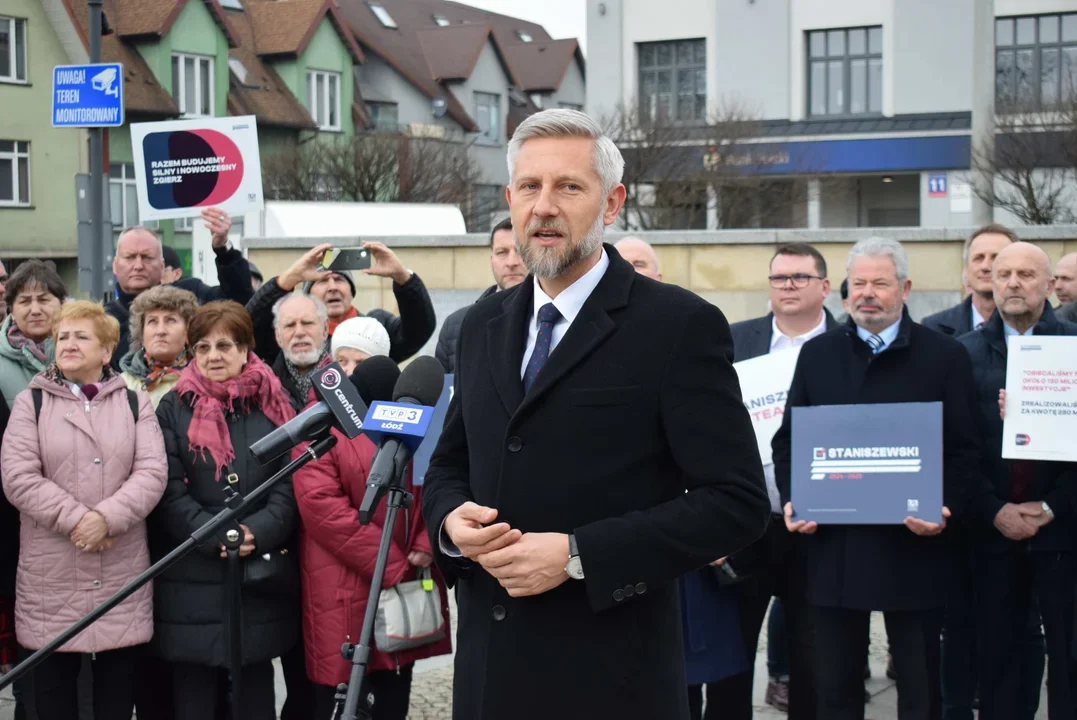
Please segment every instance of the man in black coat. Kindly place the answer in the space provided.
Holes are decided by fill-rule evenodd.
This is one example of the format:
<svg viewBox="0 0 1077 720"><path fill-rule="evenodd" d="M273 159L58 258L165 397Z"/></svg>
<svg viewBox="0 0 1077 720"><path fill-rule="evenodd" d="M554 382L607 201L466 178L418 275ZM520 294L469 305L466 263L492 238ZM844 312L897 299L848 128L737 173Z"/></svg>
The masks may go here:
<svg viewBox="0 0 1077 720"><path fill-rule="evenodd" d="M511 217L506 217L494 226L490 236L491 249L490 264L495 283L483 292L478 299L481 300L499 291L514 287L526 278L527 272L515 247L515 237L512 230ZM459 334L463 319L471 305L458 309L445 318L436 347L435 356L449 374L455 372L456 351Z"/></svg>
<svg viewBox="0 0 1077 720"><path fill-rule="evenodd" d="M975 392L969 358L958 342L913 323L904 304L911 288L905 251L896 241L874 238L855 244L848 261L850 322L805 344L799 356L783 422L772 443L776 477L789 530L805 533L806 591L815 619L815 660L819 717L828 720L864 720L863 676L871 610L884 610L897 681L900 720L931 720L941 717L939 666L939 631L952 559L944 531L947 508L941 525L908 517L904 526L819 525L796 519L790 500L791 418L799 406L943 402L943 498L945 507L960 512L978 463L980 449L975 424Z"/></svg>
<svg viewBox="0 0 1077 720"><path fill-rule="evenodd" d="M424 484L423 510L439 565L457 589L460 612L454 682L454 718L461 720L592 720L598 718L685 720L688 716L677 578L754 541L764 532L768 505L754 438L732 366L732 341L722 312L688 291L642 277L609 246L601 243L604 226L614 223L625 198L620 153L592 119L577 111L558 109L534 114L519 126L509 147L512 180L507 193L520 253L533 276L515 288L480 301L466 314L461 331L455 393Z"/></svg>
<svg viewBox="0 0 1077 720"><path fill-rule="evenodd" d="M135 297L143 291L161 284L165 266L160 238L154 230L139 225L123 232L118 239L113 264L113 272L117 280L117 298L105 305L105 310L120 323L120 338L112 357L111 365L119 372L120 362L129 349L129 308ZM231 222L227 214L215 208L202 210L202 216L212 234L212 243L220 286L210 287L197 278L182 278L173 283L177 287L194 293L200 304L217 300L232 300L246 305L252 294L249 265L239 250L230 247L228 237Z"/></svg>
<svg viewBox="0 0 1077 720"><path fill-rule="evenodd" d="M982 330L959 338L971 357L979 397L984 441L983 472L990 484L970 509L975 545L981 675L980 716L983 720L1026 717L1030 687L1020 682L1025 676L1042 674L1042 656L1030 660L1027 651L1027 619L1038 602L1048 654L1048 701L1050 717L1074 717L1077 712L1077 665L1070 651L1074 638L1074 592L1077 581L1077 549L1074 538L1077 522L1077 470L1073 463L1002 459L1003 425L999 411L999 391L1006 386L1007 338L1013 335L1077 336L1077 326L1057 319L1048 301L1053 288L1049 257L1039 247L1019 241L1000 252L994 264L994 292L997 309Z"/></svg>
<svg viewBox="0 0 1077 720"><path fill-rule="evenodd" d="M788 532L785 526L772 463L764 467L771 504L771 521L766 535L750 549L730 560L734 568L740 560L750 558L756 566L741 568L751 576L736 585L739 613L745 645L753 656L772 595L780 597L787 622L790 653L789 679L768 683L767 701L778 706L787 705L791 720L816 718L811 624L804 593L803 561L800 538ZM816 248L804 243L792 243L778 247L771 260L768 272L771 312L761 317L736 323L731 328L734 344L734 361L738 362L803 346L807 341L837 327L837 323L823 304L830 291L826 261ZM707 686L708 702L730 710L734 716L750 716L753 701L754 665L748 672Z"/></svg>
<svg viewBox="0 0 1077 720"><path fill-rule="evenodd" d="M302 285L302 292L317 296L324 304L327 291L325 281L331 276L329 294L336 310L328 309L326 344L340 321L361 315L351 304L355 290L350 271L331 273L319 269L322 257L333 245L321 244L308 251L285 272L265 282L245 306L254 323L256 352L271 367L280 353L272 313L274 304ZM393 291L399 310L399 317L383 309L374 309L364 315L377 319L387 330L391 342L390 358L397 362L403 362L419 351L433 333L436 322L432 301L424 284L418 275L404 268L396 254L379 243L365 243L376 260L366 273L373 276L394 278ZM345 299L346 308L341 311L340 306Z"/></svg>
<svg viewBox="0 0 1077 720"><path fill-rule="evenodd" d="M964 300L953 307L926 317L921 321L924 326L955 338L967 332L978 329L991 317L995 307L993 296L991 269L994 261L999 252L1010 244L1019 240L1015 232L1000 224L988 224L974 231L965 242L963 252L964 266L964 280L971 292Z"/></svg>

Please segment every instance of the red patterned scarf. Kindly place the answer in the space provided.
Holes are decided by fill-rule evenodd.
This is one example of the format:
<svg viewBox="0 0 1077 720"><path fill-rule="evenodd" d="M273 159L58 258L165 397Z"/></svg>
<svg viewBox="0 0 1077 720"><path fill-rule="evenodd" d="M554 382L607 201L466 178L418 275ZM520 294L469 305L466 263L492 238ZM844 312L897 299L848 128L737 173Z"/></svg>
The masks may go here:
<svg viewBox="0 0 1077 720"><path fill-rule="evenodd" d="M187 434L190 451L196 455L207 453L215 465L219 480L220 470L236 459L224 411L244 413L259 409L274 425L279 427L294 417L295 413L279 380L267 365L250 351L247 364L239 375L222 382L212 381L202 375L195 362L190 362L182 372L174 391L182 397L189 396L188 401L193 401L193 415Z"/></svg>
<svg viewBox="0 0 1077 720"><path fill-rule="evenodd" d="M145 381L145 389L150 391L156 388L163 378L169 375L180 376L184 368L189 364L190 356L185 348L178 357L169 363L162 363L150 357L143 352L144 360L147 370Z"/></svg>

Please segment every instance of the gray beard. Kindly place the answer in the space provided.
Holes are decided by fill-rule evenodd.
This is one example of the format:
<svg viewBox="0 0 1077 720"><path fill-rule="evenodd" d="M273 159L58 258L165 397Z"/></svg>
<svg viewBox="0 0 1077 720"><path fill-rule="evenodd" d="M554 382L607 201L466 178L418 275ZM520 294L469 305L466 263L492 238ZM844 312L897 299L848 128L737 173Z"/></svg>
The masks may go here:
<svg viewBox="0 0 1077 720"><path fill-rule="evenodd" d="M525 246L517 235L515 244L517 251L525 265L537 279L550 279L558 277L571 267L592 254L602 245L605 227L601 212L578 244L568 247L563 251L553 248L545 249L534 246Z"/></svg>
<svg viewBox="0 0 1077 720"><path fill-rule="evenodd" d="M284 352L286 360L298 368L309 368L314 366L320 359L325 350L318 349L305 352L294 353L286 350Z"/></svg>

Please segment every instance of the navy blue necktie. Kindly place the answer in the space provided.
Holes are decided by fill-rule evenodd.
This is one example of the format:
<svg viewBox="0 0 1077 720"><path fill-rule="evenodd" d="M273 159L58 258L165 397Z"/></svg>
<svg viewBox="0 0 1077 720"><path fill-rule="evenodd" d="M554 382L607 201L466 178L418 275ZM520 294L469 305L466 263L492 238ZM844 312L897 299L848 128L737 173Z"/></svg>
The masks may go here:
<svg viewBox="0 0 1077 720"><path fill-rule="evenodd" d="M527 393L547 360L551 351L554 324L561 318L561 314L552 303L547 303L540 308L538 314L538 328L535 346L525 370L523 381L525 394Z"/></svg>
<svg viewBox="0 0 1077 720"><path fill-rule="evenodd" d="M871 334L865 341L872 350L873 354L877 354L882 350L884 343L883 339L879 336L875 334Z"/></svg>

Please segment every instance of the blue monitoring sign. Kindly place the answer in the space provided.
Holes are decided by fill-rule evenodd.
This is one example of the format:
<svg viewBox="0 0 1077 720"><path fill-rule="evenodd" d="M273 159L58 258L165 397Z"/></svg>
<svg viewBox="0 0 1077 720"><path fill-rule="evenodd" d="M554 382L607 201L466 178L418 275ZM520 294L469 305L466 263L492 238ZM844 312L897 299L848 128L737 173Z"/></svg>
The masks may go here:
<svg viewBox="0 0 1077 720"><path fill-rule="evenodd" d="M123 66L119 63L103 63L99 64L60 66L54 67L52 103L52 126L57 127L119 127L124 121L123 86Z"/></svg>

